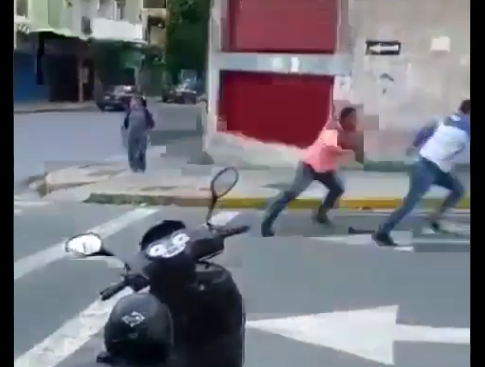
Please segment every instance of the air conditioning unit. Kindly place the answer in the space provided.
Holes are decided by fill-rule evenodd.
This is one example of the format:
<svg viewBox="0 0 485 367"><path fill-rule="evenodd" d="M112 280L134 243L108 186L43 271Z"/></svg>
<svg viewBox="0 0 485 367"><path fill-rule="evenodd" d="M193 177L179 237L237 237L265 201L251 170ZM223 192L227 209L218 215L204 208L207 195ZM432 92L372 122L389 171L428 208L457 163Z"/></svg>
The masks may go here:
<svg viewBox="0 0 485 367"><path fill-rule="evenodd" d="M81 31L83 34L88 36L92 34L92 28L91 21L90 17L84 16L82 16L81 19Z"/></svg>

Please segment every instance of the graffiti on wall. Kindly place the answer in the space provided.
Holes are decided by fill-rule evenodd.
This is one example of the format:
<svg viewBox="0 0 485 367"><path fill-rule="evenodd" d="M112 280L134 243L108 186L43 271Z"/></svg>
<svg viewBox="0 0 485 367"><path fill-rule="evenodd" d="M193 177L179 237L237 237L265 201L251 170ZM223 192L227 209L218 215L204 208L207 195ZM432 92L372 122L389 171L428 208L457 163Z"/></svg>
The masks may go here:
<svg viewBox="0 0 485 367"><path fill-rule="evenodd" d="M379 83L381 87L380 90L381 90L381 94L384 95L392 88L395 81L395 80L390 74L386 73L382 73L379 77Z"/></svg>

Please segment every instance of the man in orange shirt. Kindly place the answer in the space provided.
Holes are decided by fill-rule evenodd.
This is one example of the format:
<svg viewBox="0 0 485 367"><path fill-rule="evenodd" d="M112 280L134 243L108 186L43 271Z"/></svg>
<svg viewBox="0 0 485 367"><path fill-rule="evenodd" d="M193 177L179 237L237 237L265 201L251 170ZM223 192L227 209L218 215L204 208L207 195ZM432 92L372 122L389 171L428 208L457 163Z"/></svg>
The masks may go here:
<svg viewBox="0 0 485 367"><path fill-rule="evenodd" d="M266 210L261 227L261 232L264 237L274 236L272 226L278 216L288 205L292 201L308 188L313 181L317 181L323 184L329 191L326 197L315 214L314 219L321 224L330 224L327 214L335 205L344 192L344 187L338 176L338 170L342 159L351 156L351 152L355 153L356 162L363 163L363 145L356 132L357 118L357 110L352 107L345 107L340 114L338 124L333 127L324 127L316 140L306 151L304 159L299 163L295 177L290 187L279 194Z"/></svg>

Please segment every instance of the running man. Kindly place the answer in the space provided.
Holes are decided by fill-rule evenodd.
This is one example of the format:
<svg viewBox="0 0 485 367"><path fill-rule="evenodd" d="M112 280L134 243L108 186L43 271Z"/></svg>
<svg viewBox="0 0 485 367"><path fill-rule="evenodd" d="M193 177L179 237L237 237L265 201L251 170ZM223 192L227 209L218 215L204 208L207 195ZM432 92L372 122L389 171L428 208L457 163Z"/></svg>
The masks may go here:
<svg viewBox="0 0 485 367"><path fill-rule="evenodd" d="M327 214L335 205L344 192L344 187L338 176L339 163L346 157L350 157L354 151L356 161L363 164L364 159L363 152L363 145L356 132L357 118L357 110L352 107L347 107L341 110L337 126L323 128L315 142L307 149L304 160L299 163L295 177L289 188L279 194L266 210L261 227L262 236L267 237L274 236L272 229L273 224L281 212L294 200L309 187L313 181L317 181L324 185L329 191L326 197L314 216L315 221L324 224L331 224Z"/></svg>
<svg viewBox="0 0 485 367"><path fill-rule="evenodd" d="M447 117L437 124L427 126L420 131L412 145L411 149L418 150L418 157L411 169L409 191L400 208L393 212L389 217L372 236L377 245L393 247L397 246L390 235L391 231L414 209L434 184L451 191L441 206L429 219L430 228L437 232L441 232L440 220L446 211L455 207L463 196L465 192L464 186L452 172L459 157L470 145L470 116L471 112L470 99L462 101L457 112Z"/></svg>

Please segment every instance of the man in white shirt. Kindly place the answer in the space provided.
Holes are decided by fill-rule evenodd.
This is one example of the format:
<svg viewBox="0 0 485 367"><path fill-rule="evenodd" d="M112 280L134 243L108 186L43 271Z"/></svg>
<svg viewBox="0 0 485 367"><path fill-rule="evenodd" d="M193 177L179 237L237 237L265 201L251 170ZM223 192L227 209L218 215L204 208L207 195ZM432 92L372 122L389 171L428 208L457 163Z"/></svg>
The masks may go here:
<svg viewBox="0 0 485 367"><path fill-rule="evenodd" d="M413 143L412 148L419 149L418 158L411 168L409 192L398 209L394 211L372 236L377 245L395 247L396 243L389 234L416 206L434 184L450 191L450 193L436 213L431 216L429 224L434 231L441 231L440 220L446 211L455 207L463 196L465 191L463 185L452 172L460 155L466 151L470 144L470 116L471 112L470 99L463 100L458 111L438 123L426 127L421 130Z"/></svg>

